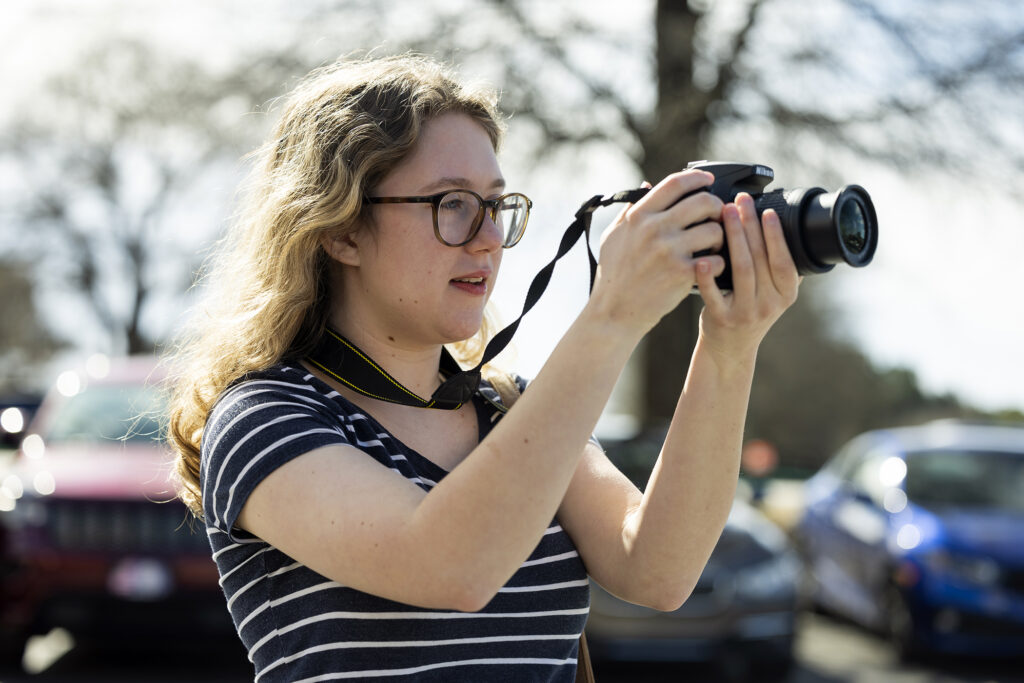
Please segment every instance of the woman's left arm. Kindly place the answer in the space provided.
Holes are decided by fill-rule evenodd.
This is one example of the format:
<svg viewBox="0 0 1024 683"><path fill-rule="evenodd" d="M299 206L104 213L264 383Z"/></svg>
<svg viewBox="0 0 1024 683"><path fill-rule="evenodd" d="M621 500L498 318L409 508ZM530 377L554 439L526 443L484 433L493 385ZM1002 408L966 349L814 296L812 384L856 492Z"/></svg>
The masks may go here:
<svg viewBox="0 0 1024 683"><path fill-rule="evenodd" d="M799 279L775 212L768 210L759 222L751 196L743 194L724 208L722 218L731 257L733 292L724 294L714 285L715 256L702 258L697 264L697 281L705 304L700 323L700 333L688 374L661 452L642 495L593 444L588 447L560 509L560 520L576 543L590 575L609 591L629 601L664 610L677 609L690 594L716 544L731 508L739 470L739 458L758 345L771 326L796 299Z"/></svg>

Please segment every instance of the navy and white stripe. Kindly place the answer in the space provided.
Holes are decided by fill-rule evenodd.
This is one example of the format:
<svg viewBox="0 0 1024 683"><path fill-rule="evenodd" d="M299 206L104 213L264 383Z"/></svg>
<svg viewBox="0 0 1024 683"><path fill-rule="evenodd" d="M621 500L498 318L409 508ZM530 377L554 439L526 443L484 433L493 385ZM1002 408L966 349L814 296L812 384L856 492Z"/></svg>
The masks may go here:
<svg viewBox="0 0 1024 683"><path fill-rule="evenodd" d="M574 681L578 643L589 609L589 588L585 568L570 538L555 520L532 554L485 609L474 613L423 609L373 596L328 580L235 525L241 508L259 482L282 464L314 449L331 444L350 444L429 492L447 472L395 439L377 421L297 364L283 364L237 384L224 393L212 411L203 436L201 474L207 531L230 613L254 665L258 682L350 680L413 681ZM480 386L487 399L474 398L481 439L500 416L498 394L487 384Z"/></svg>

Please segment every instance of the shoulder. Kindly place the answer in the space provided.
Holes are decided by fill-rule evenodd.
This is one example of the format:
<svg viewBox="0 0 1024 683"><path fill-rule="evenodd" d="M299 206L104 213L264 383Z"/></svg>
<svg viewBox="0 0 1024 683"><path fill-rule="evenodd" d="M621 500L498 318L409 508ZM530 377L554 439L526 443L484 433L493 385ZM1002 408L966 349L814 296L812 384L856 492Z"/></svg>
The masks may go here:
<svg viewBox="0 0 1024 683"><path fill-rule="evenodd" d="M282 364L243 378L223 392L211 412L202 436L200 474L205 506L223 497L225 505L235 489L250 490L271 471L299 455L327 445L350 443L346 428L346 414L343 404L334 400L326 386L319 388L301 366Z"/></svg>
<svg viewBox="0 0 1024 683"><path fill-rule="evenodd" d="M529 381L518 374L503 372L491 372L487 377L481 378L478 388L479 393L488 401L506 410L515 399L526 390Z"/></svg>
<svg viewBox="0 0 1024 683"><path fill-rule="evenodd" d="M314 384L311 376L302 366L287 364L279 364L267 369L246 375L227 388L218 398L210 414L208 423L215 423L222 420L226 417L250 409L269 406L284 401L293 402L296 406L309 407L329 406L334 397L321 391Z"/></svg>
<svg viewBox="0 0 1024 683"><path fill-rule="evenodd" d="M340 433L347 412L344 407L348 402L338 401L337 394L299 365L282 363L267 369L250 374L237 381L220 395L208 417L202 440L203 455L215 453L225 438L235 434L234 440L242 436L249 438L256 432L279 432L272 428L279 425L292 434L297 425L319 424Z"/></svg>

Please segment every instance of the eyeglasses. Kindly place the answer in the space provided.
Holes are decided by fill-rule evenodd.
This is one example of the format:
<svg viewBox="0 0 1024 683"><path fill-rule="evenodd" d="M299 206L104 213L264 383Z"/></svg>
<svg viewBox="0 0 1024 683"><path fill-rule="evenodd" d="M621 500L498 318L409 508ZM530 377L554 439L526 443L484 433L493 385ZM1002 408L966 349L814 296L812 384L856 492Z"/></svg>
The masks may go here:
<svg viewBox="0 0 1024 683"><path fill-rule="evenodd" d="M443 244L453 247L463 246L473 240L479 231L487 215L503 234L502 248L509 248L515 245L524 234L532 203L525 195L518 193L507 194L487 201L473 191L460 189L446 191L427 196L381 197L367 197L364 202L373 204L416 203L429 203L432 208L435 235Z"/></svg>

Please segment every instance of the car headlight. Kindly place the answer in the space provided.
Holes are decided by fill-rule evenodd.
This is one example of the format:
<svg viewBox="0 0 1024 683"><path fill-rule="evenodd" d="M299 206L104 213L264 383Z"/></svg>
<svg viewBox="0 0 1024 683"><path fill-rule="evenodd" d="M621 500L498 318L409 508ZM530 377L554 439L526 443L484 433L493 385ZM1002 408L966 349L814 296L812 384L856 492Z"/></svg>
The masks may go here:
<svg viewBox="0 0 1024 683"><path fill-rule="evenodd" d="M801 570L801 564L795 553L787 552L775 556L768 560L751 565L735 572L733 580L737 597L744 600L759 601L795 596Z"/></svg>
<svg viewBox="0 0 1024 683"><path fill-rule="evenodd" d="M943 550L939 550L925 555L925 566L935 573L950 577L961 582L984 587L991 587L1000 582L1002 571L998 563L990 558L962 555Z"/></svg>

